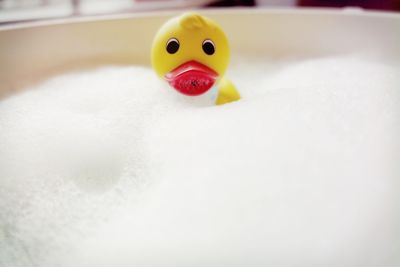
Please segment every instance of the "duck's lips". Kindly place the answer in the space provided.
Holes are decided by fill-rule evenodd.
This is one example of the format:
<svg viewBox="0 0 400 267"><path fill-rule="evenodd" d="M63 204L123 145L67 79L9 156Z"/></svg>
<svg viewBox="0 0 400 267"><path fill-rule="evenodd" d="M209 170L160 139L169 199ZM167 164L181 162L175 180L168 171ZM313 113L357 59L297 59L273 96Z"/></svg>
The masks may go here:
<svg viewBox="0 0 400 267"><path fill-rule="evenodd" d="M205 65L193 60L184 63L165 75L165 80L173 87L178 91L183 94L191 96L195 96L200 95L208 91L214 84L218 77L218 74L213 70Z"/></svg>

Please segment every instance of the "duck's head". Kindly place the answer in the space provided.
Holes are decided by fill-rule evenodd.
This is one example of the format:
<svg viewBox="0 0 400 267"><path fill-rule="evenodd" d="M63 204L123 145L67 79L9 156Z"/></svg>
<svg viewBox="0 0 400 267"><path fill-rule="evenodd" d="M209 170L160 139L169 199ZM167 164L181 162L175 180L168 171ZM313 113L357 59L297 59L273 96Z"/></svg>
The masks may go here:
<svg viewBox="0 0 400 267"><path fill-rule="evenodd" d="M173 87L178 91L186 95L194 96L203 94L211 88L214 84L224 73L228 64L229 58L229 50L227 38L221 28L213 21L207 18L194 13L186 13L178 17L173 18L168 21L160 28L155 37L152 45L151 58L153 68L159 76L163 78Z"/></svg>

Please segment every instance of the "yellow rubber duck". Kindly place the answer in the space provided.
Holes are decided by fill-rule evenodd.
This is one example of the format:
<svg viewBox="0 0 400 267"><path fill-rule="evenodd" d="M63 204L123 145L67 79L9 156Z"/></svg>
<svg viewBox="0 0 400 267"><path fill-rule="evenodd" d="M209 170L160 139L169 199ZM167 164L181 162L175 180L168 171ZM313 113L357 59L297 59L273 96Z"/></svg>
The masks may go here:
<svg viewBox="0 0 400 267"><path fill-rule="evenodd" d="M208 18L195 13L190 12L168 20L159 30L154 38L151 53L151 60L153 68L158 75L164 79L174 88L179 92L185 95L192 96L199 96L211 91L215 91L211 96L214 103L219 105L235 101L240 99L240 95L234 86L230 81L223 77L229 61L229 50L228 41L223 31L215 22Z"/></svg>

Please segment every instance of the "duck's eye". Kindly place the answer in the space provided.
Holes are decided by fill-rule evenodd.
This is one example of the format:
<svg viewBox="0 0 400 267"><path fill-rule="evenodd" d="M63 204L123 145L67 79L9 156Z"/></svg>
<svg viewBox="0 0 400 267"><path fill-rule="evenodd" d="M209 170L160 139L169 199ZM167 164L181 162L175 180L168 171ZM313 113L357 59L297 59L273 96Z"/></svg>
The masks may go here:
<svg viewBox="0 0 400 267"><path fill-rule="evenodd" d="M215 52L215 46L213 42L211 40L207 39L203 41L202 46L203 51L208 55L213 55Z"/></svg>
<svg viewBox="0 0 400 267"><path fill-rule="evenodd" d="M178 51L180 46L179 42L176 38L172 38L168 40L166 47L166 49L169 54L173 54L177 52Z"/></svg>

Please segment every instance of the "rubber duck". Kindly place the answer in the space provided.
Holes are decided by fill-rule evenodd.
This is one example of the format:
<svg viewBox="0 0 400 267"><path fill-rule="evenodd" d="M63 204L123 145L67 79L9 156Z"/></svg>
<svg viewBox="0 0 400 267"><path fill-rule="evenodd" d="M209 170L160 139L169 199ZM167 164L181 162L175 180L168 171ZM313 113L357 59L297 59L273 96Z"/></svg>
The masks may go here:
<svg viewBox="0 0 400 267"><path fill-rule="evenodd" d="M229 60L230 52L227 38L220 26L210 19L195 13L189 12L170 19L159 29L154 38L151 51L151 60L152 66L158 76L166 81L175 89L182 94L194 97L209 94L212 102L219 105L235 101L240 99L240 95L233 84L227 79L224 76Z"/></svg>

